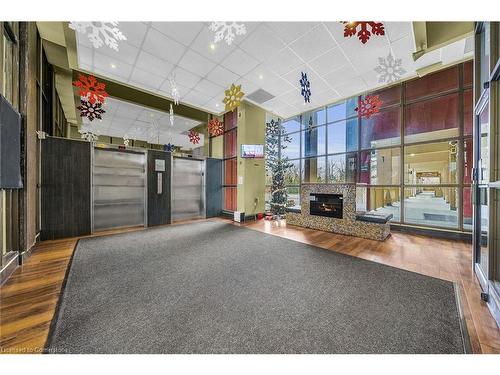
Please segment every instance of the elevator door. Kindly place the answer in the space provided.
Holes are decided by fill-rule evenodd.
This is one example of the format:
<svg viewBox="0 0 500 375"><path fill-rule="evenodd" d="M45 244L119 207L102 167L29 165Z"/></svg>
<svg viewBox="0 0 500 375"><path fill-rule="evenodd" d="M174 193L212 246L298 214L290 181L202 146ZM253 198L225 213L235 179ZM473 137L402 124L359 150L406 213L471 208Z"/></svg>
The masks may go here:
<svg viewBox="0 0 500 375"><path fill-rule="evenodd" d="M205 198L204 170L205 165L204 161L190 159L174 158L173 163L172 188L172 220L177 221L201 218L205 218Z"/></svg>
<svg viewBox="0 0 500 375"><path fill-rule="evenodd" d="M94 231L120 227L144 225L145 221L145 167L146 159L144 153L126 152L113 149L105 149L95 148L93 162L93 227Z"/></svg>

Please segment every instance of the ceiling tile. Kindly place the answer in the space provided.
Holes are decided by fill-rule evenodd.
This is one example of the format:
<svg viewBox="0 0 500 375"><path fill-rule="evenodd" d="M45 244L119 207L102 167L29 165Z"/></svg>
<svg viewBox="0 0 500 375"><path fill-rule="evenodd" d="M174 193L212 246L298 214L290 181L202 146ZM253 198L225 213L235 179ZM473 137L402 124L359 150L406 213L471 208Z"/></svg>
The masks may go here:
<svg viewBox="0 0 500 375"><path fill-rule="evenodd" d="M413 35L413 30L411 22L384 22L385 30L391 43L409 35Z"/></svg>
<svg viewBox="0 0 500 375"><path fill-rule="evenodd" d="M211 60L216 62L220 62L232 51L237 48L235 44L229 46L224 42L213 44L214 34L208 29L208 25L205 25L194 41L191 45L190 48L207 58Z"/></svg>
<svg viewBox="0 0 500 375"><path fill-rule="evenodd" d="M162 77L168 77L173 68L173 64L161 59L154 56L142 50L139 55L136 63L136 67L141 68L139 69L145 70Z"/></svg>
<svg viewBox="0 0 500 375"><path fill-rule="evenodd" d="M188 50L179 62L178 65L183 68L187 70L200 76L204 76L214 68L216 64L212 62L206 58L195 52L191 50Z"/></svg>
<svg viewBox="0 0 500 375"><path fill-rule="evenodd" d="M99 48L98 51L100 54L108 56L109 61L114 63L123 62L133 65L139 53L139 49L125 42L120 42L119 51L106 47Z"/></svg>
<svg viewBox="0 0 500 375"><path fill-rule="evenodd" d="M349 65L346 65L328 74L323 77L327 82L329 84L334 87L340 83L348 82L359 74Z"/></svg>
<svg viewBox="0 0 500 375"><path fill-rule="evenodd" d="M286 43L290 43L297 39L308 32L314 27L318 26L319 22L269 22L265 24L270 27L276 34L280 38Z"/></svg>
<svg viewBox="0 0 500 375"><path fill-rule="evenodd" d="M264 67L265 66L270 69L278 75L282 75L287 73L296 68L304 64L290 48L286 48L278 52L278 53L274 58L264 63Z"/></svg>
<svg viewBox="0 0 500 375"><path fill-rule="evenodd" d="M337 46L336 42L332 38L324 26L322 24L309 32L292 43L289 47L297 53L303 60L307 62L312 60L329 50Z"/></svg>
<svg viewBox="0 0 500 375"><path fill-rule="evenodd" d="M132 71L132 66L128 64L122 62L118 62L114 63L110 61L109 57L96 52L94 54L94 68L98 71L107 76L111 78L117 78L122 81L127 80Z"/></svg>
<svg viewBox="0 0 500 375"><path fill-rule="evenodd" d="M118 27L120 29L127 39L126 40L127 43L135 47L140 47L145 38L148 27L145 23L139 22L119 22ZM121 49L121 41L119 44L119 49Z"/></svg>
<svg viewBox="0 0 500 375"><path fill-rule="evenodd" d="M175 64L177 63L185 52L186 51L186 47L179 43L167 37L163 34L152 28L150 28L148 32L145 40L143 46L143 50L153 55Z"/></svg>
<svg viewBox="0 0 500 375"><path fill-rule="evenodd" d="M276 96L277 96L294 88L289 82L283 79L278 77L279 78L270 79L265 77L263 81L260 85L260 87L272 94Z"/></svg>
<svg viewBox="0 0 500 375"><path fill-rule="evenodd" d="M243 76L249 72L259 64L259 62L240 49L235 49L230 55L226 57L222 63L224 67L237 74Z"/></svg>
<svg viewBox="0 0 500 375"><path fill-rule="evenodd" d="M157 91L165 79L162 77L149 72L143 70L136 67L133 71L130 77L130 81L139 82L145 85L145 87L153 91Z"/></svg>
<svg viewBox="0 0 500 375"><path fill-rule="evenodd" d="M186 46L189 46L204 26L204 22L152 22L152 27L174 40L183 44Z"/></svg>
<svg viewBox="0 0 500 375"><path fill-rule="evenodd" d="M318 74L322 76L327 74L339 68L344 65L348 64L348 61L340 48L335 48L321 55L315 59L311 61L308 65Z"/></svg>
<svg viewBox="0 0 500 375"><path fill-rule="evenodd" d="M207 76L207 78L213 82L216 82L224 87L228 87L238 79L239 77L238 75L219 65L218 64Z"/></svg>
<svg viewBox="0 0 500 375"><path fill-rule="evenodd" d="M256 30L243 41L239 46L244 51L259 61L264 61L274 56L277 52L285 47L285 44L280 40L274 36L275 33L265 25L263 24L256 28ZM265 40L265 43L261 42Z"/></svg>
<svg viewBox="0 0 500 375"><path fill-rule="evenodd" d="M82 45L79 45L77 48L78 62L79 66L83 65L90 66L93 64L93 49Z"/></svg>
<svg viewBox="0 0 500 375"><path fill-rule="evenodd" d="M187 71L184 69L178 67L173 70L173 72L175 75L175 80L177 84L188 88L192 88L200 81L201 77L197 75Z"/></svg>
<svg viewBox="0 0 500 375"><path fill-rule="evenodd" d="M208 98L210 98L214 95L219 92L224 88L206 79L202 79L201 81L197 83L196 88L196 90L203 94L207 95Z"/></svg>

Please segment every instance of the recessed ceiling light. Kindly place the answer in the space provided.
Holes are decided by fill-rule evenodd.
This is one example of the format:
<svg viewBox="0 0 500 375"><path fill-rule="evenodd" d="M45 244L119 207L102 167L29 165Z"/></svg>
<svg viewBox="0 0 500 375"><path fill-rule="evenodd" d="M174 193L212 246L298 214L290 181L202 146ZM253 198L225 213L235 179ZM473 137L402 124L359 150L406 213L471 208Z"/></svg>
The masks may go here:
<svg viewBox="0 0 500 375"><path fill-rule="evenodd" d="M260 74L259 77L260 81L261 80L264 78L262 74Z"/></svg>
<svg viewBox="0 0 500 375"><path fill-rule="evenodd" d="M416 155L413 153L411 153L410 156L413 157Z"/></svg>
<svg viewBox="0 0 500 375"><path fill-rule="evenodd" d="M213 50L215 50L216 47L214 43L211 43L210 45L210 49Z"/></svg>
<svg viewBox="0 0 500 375"><path fill-rule="evenodd" d="M219 107L219 103L216 103L215 106L218 107Z"/></svg>
<svg viewBox="0 0 500 375"><path fill-rule="evenodd" d="M117 64L111 63L110 66L112 69L116 69L117 66L115 65Z"/></svg>

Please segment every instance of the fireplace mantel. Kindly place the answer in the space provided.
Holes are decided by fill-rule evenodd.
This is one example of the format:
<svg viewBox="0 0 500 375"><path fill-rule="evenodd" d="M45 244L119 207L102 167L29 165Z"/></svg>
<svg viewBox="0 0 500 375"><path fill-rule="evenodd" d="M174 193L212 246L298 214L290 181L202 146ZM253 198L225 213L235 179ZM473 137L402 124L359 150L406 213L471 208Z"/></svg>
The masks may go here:
<svg viewBox="0 0 500 375"><path fill-rule="evenodd" d="M390 233L390 225L387 223L382 224L365 222L356 220L356 186L353 184L301 184L301 212L288 212L286 215L287 224L300 226L332 232L340 234L360 237L382 241L385 240ZM339 194L343 196L343 215L341 219L331 217L310 215L310 194Z"/></svg>

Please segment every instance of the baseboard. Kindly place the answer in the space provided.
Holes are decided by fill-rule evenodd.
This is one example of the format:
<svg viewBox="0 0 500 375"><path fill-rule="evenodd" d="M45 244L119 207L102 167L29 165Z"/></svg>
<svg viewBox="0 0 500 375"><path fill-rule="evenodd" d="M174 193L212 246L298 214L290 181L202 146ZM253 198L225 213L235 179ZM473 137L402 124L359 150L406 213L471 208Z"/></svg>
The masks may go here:
<svg viewBox="0 0 500 375"><path fill-rule="evenodd" d="M12 254L12 258L11 258L6 261L6 265L0 270L0 285L2 285L9 277L15 270L18 267L19 263L19 253L14 253L16 254Z"/></svg>
<svg viewBox="0 0 500 375"><path fill-rule="evenodd" d="M391 224L391 231L396 232L402 232L410 234L422 235L426 236L446 239L457 240L472 242L472 233L464 232L452 231L437 229L411 226L396 224Z"/></svg>

